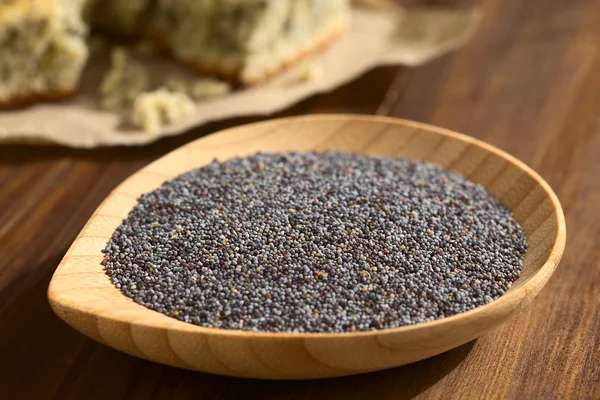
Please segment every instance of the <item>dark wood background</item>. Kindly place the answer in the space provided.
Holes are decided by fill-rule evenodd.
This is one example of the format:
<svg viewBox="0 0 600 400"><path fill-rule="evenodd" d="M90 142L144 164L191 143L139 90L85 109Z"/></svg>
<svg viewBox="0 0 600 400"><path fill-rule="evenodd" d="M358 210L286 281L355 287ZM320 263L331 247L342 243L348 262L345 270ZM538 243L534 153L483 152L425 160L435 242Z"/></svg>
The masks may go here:
<svg viewBox="0 0 600 400"><path fill-rule="evenodd" d="M381 114L428 122L486 140L525 161L547 179L563 203L568 224L568 241L563 261L551 281L532 305L503 326L475 341L427 360L391 370L354 377L305 382L270 382L235 379L185 371L140 360L92 342L66 325L50 311L45 292L55 267L94 209L119 182L154 159L191 140L226 127L256 120L249 118L211 124L177 138L166 139L147 147L80 151L49 147L0 147L0 392L5 399L131 399L135 398L200 399L321 399L484 398L544 399L557 398L600 399L600 69L600 0L483 0L485 19L475 39L463 49L416 69L398 67L380 68L331 93L314 97L277 116L327 112ZM404 3L464 6L472 1L413 1Z"/></svg>

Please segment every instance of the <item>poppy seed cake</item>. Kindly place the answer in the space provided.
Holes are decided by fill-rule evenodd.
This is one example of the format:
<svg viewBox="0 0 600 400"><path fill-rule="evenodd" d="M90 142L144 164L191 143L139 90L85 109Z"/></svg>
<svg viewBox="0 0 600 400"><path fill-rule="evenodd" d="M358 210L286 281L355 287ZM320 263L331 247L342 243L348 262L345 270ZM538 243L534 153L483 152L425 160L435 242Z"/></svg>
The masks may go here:
<svg viewBox="0 0 600 400"><path fill-rule="evenodd" d="M3 53L0 59L0 108L21 106L41 100L68 96L76 91L80 75L87 59L88 52L85 42L87 29L81 17L83 0L0 0L0 47Z"/></svg>

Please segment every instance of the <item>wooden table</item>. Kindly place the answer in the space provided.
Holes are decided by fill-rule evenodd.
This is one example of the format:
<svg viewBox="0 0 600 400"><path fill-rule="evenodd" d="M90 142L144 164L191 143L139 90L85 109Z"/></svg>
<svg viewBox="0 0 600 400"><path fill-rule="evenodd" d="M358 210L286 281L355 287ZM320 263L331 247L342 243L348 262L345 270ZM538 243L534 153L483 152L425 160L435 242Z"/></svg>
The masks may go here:
<svg viewBox="0 0 600 400"><path fill-rule="evenodd" d="M279 115L333 112L385 114L432 123L483 139L515 155L541 173L555 189L565 208L569 239L562 263L546 288L531 306L507 323L478 340L438 356L407 366L362 376L309 382L269 382L227 378L180 370L137 359L88 340L58 319L50 310L45 296L48 283L63 254L100 201L128 175L179 145L225 127L256 120L248 118L208 125L177 138L166 139L148 147L80 151L48 147L0 147L0 390L4 399L34 398L106 399L161 398L227 399L248 398L271 399L390 399L413 398L575 398L600 399L600 133L598 122L600 115L600 0L491 0L482 2L486 15L481 29L475 39L463 49L420 68L380 68L333 92L315 97Z"/></svg>

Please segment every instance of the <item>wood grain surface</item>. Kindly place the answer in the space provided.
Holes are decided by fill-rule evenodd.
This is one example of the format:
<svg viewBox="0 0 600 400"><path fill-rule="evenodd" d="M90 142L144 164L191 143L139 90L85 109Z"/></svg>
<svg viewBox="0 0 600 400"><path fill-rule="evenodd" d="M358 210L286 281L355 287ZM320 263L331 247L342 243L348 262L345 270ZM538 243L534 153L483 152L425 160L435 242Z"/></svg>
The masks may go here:
<svg viewBox="0 0 600 400"><path fill-rule="evenodd" d="M336 377L377 371L418 361L462 345L484 334L527 306L542 289L557 267L564 250L566 230L563 212L558 200L546 182L527 166L506 153L473 138L421 123L379 116L329 115L310 115L261 122L228 129L191 142L162 157L129 177L110 194L93 214L60 263L50 283L48 294L51 307L69 325L99 342L138 357L178 367L229 376L268 379L302 379ZM102 267L103 251L116 229L127 216L141 195L157 188L165 181L193 169L203 167L216 158L223 161L233 157L244 157L258 152L319 151L325 150L401 158L433 163L454 171L483 186L511 210L527 236L528 248L521 276L503 296L489 304L455 316L416 325L375 331L338 334L247 332L208 328L185 323L148 309L126 298L111 282Z"/></svg>
<svg viewBox="0 0 600 400"><path fill-rule="evenodd" d="M145 148L81 151L44 147L0 147L0 382L4 399L110 399L155 398L233 399L242 398L273 399L376 399L429 398L600 399L600 163L600 55L600 0L482 0L485 17L478 35L465 48L417 69L382 67L331 93L312 98L278 116L325 112L366 113L395 116L427 122L483 139L527 162L550 183L563 204L569 230L566 251L560 266L532 305L484 337L432 358L395 369L353 377L303 382L280 381L270 382L221 377L168 367L132 357L91 341L62 322L50 309L45 294L51 277L61 258L102 199L130 174L178 146L216 130L258 119L238 119L208 125L180 137L168 139ZM472 1L413 1L406 3L469 6Z"/></svg>

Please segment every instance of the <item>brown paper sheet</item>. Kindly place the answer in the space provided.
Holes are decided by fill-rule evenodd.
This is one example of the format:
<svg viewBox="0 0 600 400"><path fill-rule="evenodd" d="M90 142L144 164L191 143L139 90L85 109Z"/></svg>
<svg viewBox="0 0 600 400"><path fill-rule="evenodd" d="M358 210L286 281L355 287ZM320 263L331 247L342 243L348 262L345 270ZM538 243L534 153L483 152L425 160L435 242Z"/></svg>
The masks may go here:
<svg viewBox="0 0 600 400"><path fill-rule="evenodd" d="M0 112L0 143L22 143L26 144L47 143L82 148L118 145L143 145L164 137L180 134L196 126L212 121L235 117L255 115L268 115L286 108L310 96L332 90L356 78L374 67L382 65L395 65L418 66L444 53L458 48L471 37L477 26L481 16L478 10L462 11L443 11L426 9L395 13L355 8L353 12L353 21L348 32L330 48L312 58L311 62L316 62L323 67L323 76L311 82L300 82L299 75L300 65L265 85L232 93L227 96L198 103L196 113L186 120L153 134L122 127L122 116L101 110L96 105L98 83L107 65L91 62L84 75L80 94L67 102L40 104L20 110ZM164 59L152 63L153 74L160 76L167 74L184 76L188 73L171 61Z"/></svg>

